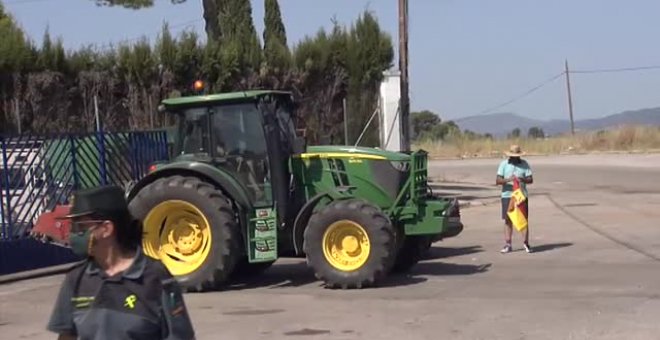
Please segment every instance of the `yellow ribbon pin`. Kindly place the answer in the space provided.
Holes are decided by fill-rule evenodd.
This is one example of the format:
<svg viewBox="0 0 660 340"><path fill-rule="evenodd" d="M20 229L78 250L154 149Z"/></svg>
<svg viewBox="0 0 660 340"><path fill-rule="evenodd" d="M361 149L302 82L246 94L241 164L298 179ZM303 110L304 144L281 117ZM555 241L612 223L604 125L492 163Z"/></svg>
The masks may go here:
<svg viewBox="0 0 660 340"><path fill-rule="evenodd" d="M137 297L133 294L130 295L126 297L124 306L129 308L132 309L135 307L135 302L137 301Z"/></svg>

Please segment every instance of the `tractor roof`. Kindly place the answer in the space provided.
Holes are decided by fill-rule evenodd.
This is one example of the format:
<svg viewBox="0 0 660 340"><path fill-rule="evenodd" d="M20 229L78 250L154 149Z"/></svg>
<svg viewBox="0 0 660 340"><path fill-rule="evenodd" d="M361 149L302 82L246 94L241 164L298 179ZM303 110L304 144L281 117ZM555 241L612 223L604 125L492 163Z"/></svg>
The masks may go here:
<svg viewBox="0 0 660 340"><path fill-rule="evenodd" d="M229 101L234 101L244 99L255 98L264 95L271 94L290 95L291 93L286 91L270 90L251 90L247 91L241 91L193 96L188 96L163 99L162 104L166 106L184 106L189 105L213 103Z"/></svg>

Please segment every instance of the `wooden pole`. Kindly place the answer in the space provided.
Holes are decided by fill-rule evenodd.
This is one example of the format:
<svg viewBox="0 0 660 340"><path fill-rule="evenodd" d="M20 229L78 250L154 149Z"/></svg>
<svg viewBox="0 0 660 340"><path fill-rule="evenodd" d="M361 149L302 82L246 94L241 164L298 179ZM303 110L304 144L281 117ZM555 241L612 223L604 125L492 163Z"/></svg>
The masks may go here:
<svg viewBox="0 0 660 340"><path fill-rule="evenodd" d="M400 115L402 139L401 146L402 151L410 151L410 123L409 112L410 108L409 99L408 61L408 0L398 0L399 10L399 57L400 79L400 91L401 95L400 100Z"/></svg>
<svg viewBox="0 0 660 340"><path fill-rule="evenodd" d="M575 129L574 122L573 109L572 96L570 82L570 75L569 69L568 62L566 59L565 64L565 74L566 78L567 94L569 113L570 122L571 130L571 134L575 136Z"/></svg>

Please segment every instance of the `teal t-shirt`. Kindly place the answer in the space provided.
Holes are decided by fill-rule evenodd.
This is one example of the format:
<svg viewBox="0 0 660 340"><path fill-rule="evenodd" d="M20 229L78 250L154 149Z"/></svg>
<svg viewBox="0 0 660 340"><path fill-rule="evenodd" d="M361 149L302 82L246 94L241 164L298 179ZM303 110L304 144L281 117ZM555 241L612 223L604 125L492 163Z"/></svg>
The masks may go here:
<svg viewBox="0 0 660 340"><path fill-rule="evenodd" d="M523 160L518 164L510 164L508 159L504 159L500 164L497 173L498 176L501 176L506 179L510 177L515 174L517 177L521 178L528 177L532 176L532 172L531 168L527 162ZM503 185L502 188L501 197L506 198L510 198L512 194L513 187L513 183L511 182ZM526 184L521 182L520 185L523 192L527 197L528 195Z"/></svg>

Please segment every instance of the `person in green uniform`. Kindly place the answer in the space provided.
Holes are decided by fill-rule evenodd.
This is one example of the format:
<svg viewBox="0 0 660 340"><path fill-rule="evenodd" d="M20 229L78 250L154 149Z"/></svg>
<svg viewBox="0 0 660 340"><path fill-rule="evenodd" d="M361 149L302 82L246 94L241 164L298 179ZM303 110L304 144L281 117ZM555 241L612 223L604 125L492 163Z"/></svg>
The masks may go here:
<svg viewBox="0 0 660 340"><path fill-rule="evenodd" d="M195 334L180 287L162 263L144 255L140 246L141 225L130 216L122 188L115 186L105 186L98 188L82 190L76 193L70 214L64 218L71 219L70 248L78 255L85 258L68 272L63 282L48 324L47 329L59 335L60 339L195 339Z"/></svg>

